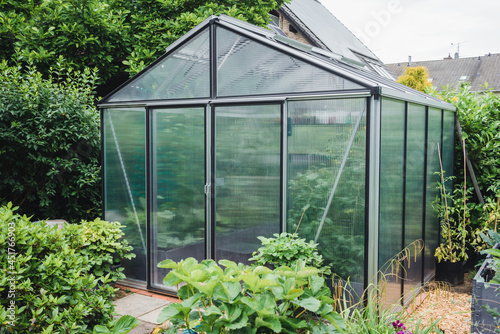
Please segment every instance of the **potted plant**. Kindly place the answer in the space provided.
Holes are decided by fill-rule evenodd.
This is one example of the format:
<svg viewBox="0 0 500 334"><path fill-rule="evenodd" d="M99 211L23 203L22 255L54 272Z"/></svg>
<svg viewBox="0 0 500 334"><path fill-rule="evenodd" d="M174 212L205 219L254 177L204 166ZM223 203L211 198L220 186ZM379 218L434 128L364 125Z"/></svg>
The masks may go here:
<svg viewBox="0 0 500 334"><path fill-rule="evenodd" d="M495 333L500 323L500 243L497 243L494 248L487 249L480 253L489 254L477 273L473 280L473 284L471 310L471 333ZM489 233L489 240L499 239L499 234L492 229Z"/></svg>
<svg viewBox="0 0 500 334"><path fill-rule="evenodd" d="M441 193L434 203L435 203L439 213L442 241L435 251L435 257L437 258L436 271L436 281L443 281L455 285L463 284L464 279L464 268L465 262L468 258L466 241L468 233L467 227L470 214L467 205L467 193L466 180L464 178L463 189L455 189L454 194L449 194L446 189L446 184L451 178L445 178L440 154L439 159L441 168L439 173L440 177L439 189ZM459 199L457 195L462 195L461 190L463 191L463 196Z"/></svg>

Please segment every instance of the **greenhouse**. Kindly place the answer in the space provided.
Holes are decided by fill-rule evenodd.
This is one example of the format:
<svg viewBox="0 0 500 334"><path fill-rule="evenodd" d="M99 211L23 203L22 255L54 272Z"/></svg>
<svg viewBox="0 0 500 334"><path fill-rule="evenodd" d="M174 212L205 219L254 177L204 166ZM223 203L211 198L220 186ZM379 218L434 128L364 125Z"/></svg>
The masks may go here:
<svg viewBox="0 0 500 334"><path fill-rule="evenodd" d="M339 277L350 280L355 290L360 293L381 271L392 270L387 264L405 248L412 250L412 255L397 259L406 268L387 280L388 299L395 301L432 278L435 271L434 251L439 241L439 216L432 203L439 197L440 161L447 176L452 175L455 120L455 107L371 72L362 62L300 43L275 33L226 16L211 16L166 49L166 54L100 101L102 119L104 211L105 219L123 223L128 242L133 245L136 258L124 264L128 285L168 293L176 293L162 283L167 271L156 267L164 259L180 260L189 257L199 259L226 259L246 263L261 242L256 237L287 231L316 242L325 261Z"/></svg>

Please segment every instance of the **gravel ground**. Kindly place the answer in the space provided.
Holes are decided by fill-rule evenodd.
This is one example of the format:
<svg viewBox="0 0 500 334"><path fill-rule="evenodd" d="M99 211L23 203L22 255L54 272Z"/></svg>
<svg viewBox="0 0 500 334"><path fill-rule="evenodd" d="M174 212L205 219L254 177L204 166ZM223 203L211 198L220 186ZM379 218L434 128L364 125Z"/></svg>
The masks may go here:
<svg viewBox="0 0 500 334"><path fill-rule="evenodd" d="M471 327L471 312L472 282L473 276L470 274L466 274L464 284L453 287L447 285L431 283L426 293L426 297L422 303L415 309L415 315L417 319L422 318L422 324L428 325L437 319L442 318L439 322L439 329L446 334L455 334L470 333Z"/></svg>

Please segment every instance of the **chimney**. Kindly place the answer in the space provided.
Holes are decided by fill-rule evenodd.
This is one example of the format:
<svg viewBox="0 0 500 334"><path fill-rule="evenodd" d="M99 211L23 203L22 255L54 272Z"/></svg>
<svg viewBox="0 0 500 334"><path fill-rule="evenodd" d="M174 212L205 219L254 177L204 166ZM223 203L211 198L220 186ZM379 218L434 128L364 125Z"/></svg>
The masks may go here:
<svg viewBox="0 0 500 334"><path fill-rule="evenodd" d="M412 57L410 55L408 58L408 67L412 67L411 66Z"/></svg>
<svg viewBox="0 0 500 334"><path fill-rule="evenodd" d="M459 54L457 51L454 56L454 59L459 59Z"/></svg>
<svg viewBox="0 0 500 334"><path fill-rule="evenodd" d="M452 60L453 58L452 59L451 54L450 54L446 57L442 59L447 60Z"/></svg>

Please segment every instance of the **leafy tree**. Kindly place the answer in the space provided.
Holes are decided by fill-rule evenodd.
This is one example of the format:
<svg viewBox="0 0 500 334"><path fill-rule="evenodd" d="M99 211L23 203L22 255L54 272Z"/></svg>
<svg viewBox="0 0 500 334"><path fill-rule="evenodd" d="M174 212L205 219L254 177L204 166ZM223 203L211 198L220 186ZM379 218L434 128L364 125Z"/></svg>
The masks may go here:
<svg viewBox="0 0 500 334"><path fill-rule="evenodd" d="M41 73L30 67L24 74L19 67L8 67L4 60L0 65L0 115L0 143L0 203L12 202L16 206L22 206L21 213L32 217L36 220L51 218L63 218L69 221L91 220L100 214L101 199L99 114L93 104L92 89L97 75L88 69L80 73L59 69L47 79L43 79Z"/></svg>
<svg viewBox="0 0 500 334"><path fill-rule="evenodd" d="M166 47L196 25L211 15L222 13L264 27L269 19L268 12L281 6L287 0L223 0L215 2L201 0L139 0L131 1L109 0L83 0L79 1L63 0L29 0L25 1L11 0L0 1L0 57L9 61L10 65L21 63L35 64L45 76L62 56L67 64L81 71L88 67L98 67L101 80L99 93L105 93L115 87L129 75L135 74L164 52Z"/></svg>
<svg viewBox="0 0 500 334"><path fill-rule="evenodd" d="M417 90L424 92L432 86L428 79L429 79L429 73L426 67L422 66L416 67L407 67L404 74L398 78L397 82Z"/></svg>

